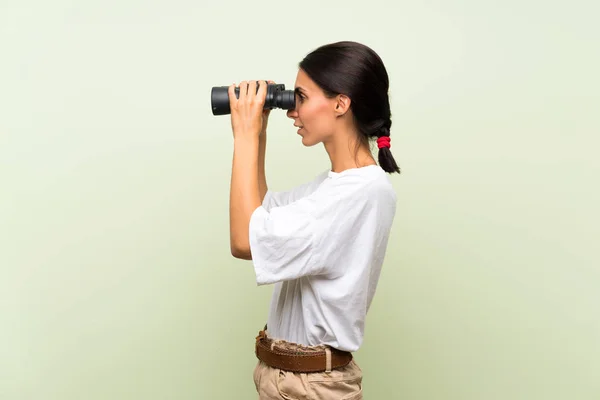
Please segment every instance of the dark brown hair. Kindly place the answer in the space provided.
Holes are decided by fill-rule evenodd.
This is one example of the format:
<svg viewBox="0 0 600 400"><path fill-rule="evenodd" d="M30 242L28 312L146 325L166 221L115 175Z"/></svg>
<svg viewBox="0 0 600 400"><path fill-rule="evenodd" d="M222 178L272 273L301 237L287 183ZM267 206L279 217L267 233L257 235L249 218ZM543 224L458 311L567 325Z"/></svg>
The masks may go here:
<svg viewBox="0 0 600 400"><path fill-rule="evenodd" d="M385 67L380 57L370 48L360 43L349 41L342 41L321 46L310 53L299 63L299 67L323 90L325 96L332 98L342 93L351 99L351 108L356 126L360 133L360 142L368 146L369 139L390 136L391 120L391 112L388 94L389 86L389 78ZM379 150L378 157L379 165L388 173L401 173L389 148L384 147Z"/></svg>

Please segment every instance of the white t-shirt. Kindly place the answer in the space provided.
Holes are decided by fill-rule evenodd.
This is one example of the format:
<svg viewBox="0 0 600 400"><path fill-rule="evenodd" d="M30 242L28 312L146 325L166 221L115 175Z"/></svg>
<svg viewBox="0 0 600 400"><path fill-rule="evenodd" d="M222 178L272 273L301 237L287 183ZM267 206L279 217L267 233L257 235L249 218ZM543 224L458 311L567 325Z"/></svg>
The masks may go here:
<svg viewBox="0 0 600 400"><path fill-rule="evenodd" d="M286 192L267 192L262 204L251 215L249 230L250 248L258 285L274 284L268 320L268 332L271 337L305 345L326 344L341 350L356 351L362 344L366 316L376 289L396 208L396 195L386 172L377 165L351 169L337 173L327 170L311 181Z"/></svg>

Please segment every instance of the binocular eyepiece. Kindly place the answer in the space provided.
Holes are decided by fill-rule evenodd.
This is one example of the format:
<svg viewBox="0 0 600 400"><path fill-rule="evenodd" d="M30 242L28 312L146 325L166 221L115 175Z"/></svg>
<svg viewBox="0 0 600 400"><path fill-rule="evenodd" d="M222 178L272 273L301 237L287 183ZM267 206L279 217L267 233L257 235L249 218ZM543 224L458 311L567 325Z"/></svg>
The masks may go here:
<svg viewBox="0 0 600 400"><path fill-rule="evenodd" d="M263 109L270 109L279 108L287 110L294 109L295 107L295 93L291 90L285 90L285 84L268 84L265 102ZM229 86L220 86L216 87L213 87L211 93L211 106L213 115L225 115L231 113L229 96L228 91ZM235 87L235 92L236 98L239 98L239 87Z"/></svg>

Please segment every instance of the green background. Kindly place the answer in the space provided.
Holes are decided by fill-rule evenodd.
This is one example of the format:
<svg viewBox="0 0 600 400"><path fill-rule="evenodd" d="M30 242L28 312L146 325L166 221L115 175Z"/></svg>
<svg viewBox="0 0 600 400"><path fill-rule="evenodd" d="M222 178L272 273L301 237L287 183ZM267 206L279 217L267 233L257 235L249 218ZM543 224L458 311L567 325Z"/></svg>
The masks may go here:
<svg viewBox="0 0 600 400"><path fill-rule="evenodd" d="M144 1L0 1L0 400L158 399L255 399L253 339L265 322L272 286L257 287L251 262L233 259L229 253L228 209L232 143L229 117L211 116L210 88L250 79L271 79L293 89L298 62L315 47L338 40L355 40L371 46L383 58L391 78L392 150L403 172L391 178L398 195L398 208L379 288L368 317L364 346L355 355L363 370L365 399L456 400L588 400L600 398L600 300L598 114L599 107L597 2L485 1L254 2ZM271 117L267 153L267 180L272 190L289 189L330 167L322 145L305 149L283 110L274 110Z"/></svg>

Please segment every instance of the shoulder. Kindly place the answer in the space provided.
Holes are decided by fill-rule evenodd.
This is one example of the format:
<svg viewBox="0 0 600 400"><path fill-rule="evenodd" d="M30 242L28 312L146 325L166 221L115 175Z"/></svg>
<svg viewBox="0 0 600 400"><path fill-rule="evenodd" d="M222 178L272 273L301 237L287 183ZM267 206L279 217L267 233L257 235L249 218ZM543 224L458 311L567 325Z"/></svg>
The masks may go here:
<svg viewBox="0 0 600 400"><path fill-rule="evenodd" d="M337 193L351 195L354 197L367 199L390 198L395 200L396 194L392 185L390 179L382 168L376 165L371 166L346 170L340 173L327 172L327 185L323 186L332 194Z"/></svg>
<svg viewBox="0 0 600 400"><path fill-rule="evenodd" d="M310 199L315 207L342 218L348 217L352 214L362 214L371 210L385 208L394 211L397 199L395 191L387 174L378 165L373 167L348 170L338 173L327 172L327 177Z"/></svg>
<svg viewBox="0 0 600 400"><path fill-rule="evenodd" d="M324 170L313 176L311 179L310 179L292 188L290 192L304 192L308 191L310 192L316 190L323 182L327 180L328 176L328 170Z"/></svg>

